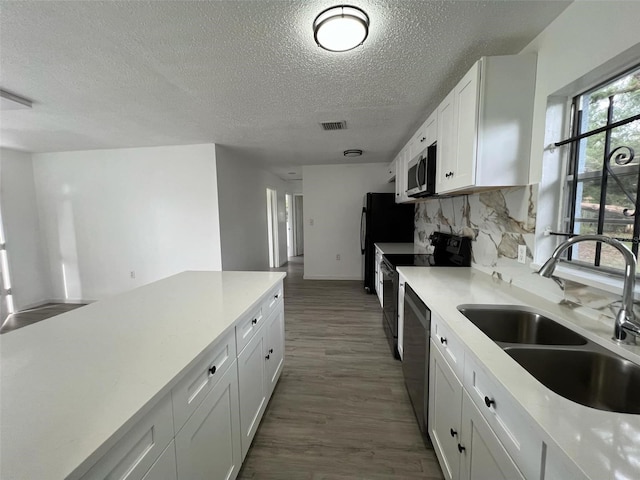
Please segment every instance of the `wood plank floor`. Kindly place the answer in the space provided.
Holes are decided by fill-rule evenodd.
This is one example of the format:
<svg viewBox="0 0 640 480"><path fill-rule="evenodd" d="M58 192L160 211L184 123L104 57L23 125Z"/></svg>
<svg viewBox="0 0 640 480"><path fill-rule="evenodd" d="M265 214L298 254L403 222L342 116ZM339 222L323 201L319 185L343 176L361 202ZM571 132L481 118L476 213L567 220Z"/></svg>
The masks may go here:
<svg viewBox="0 0 640 480"><path fill-rule="evenodd" d="M243 479L349 480L360 479L383 480L443 479L434 451L426 448L417 425L403 381L401 363L393 359L382 329L382 314L376 295L366 295L361 282L302 280L303 264L297 259L282 269L289 273L285 281L285 323L286 341L285 364L283 372L238 478Z"/></svg>
<svg viewBox="0 0 640 480"><path fill-rule="evenodd" d="M84 306L85 304L48 303L42 306L9 315L0 329L0 335L47 319L75 309Z"/></svg>

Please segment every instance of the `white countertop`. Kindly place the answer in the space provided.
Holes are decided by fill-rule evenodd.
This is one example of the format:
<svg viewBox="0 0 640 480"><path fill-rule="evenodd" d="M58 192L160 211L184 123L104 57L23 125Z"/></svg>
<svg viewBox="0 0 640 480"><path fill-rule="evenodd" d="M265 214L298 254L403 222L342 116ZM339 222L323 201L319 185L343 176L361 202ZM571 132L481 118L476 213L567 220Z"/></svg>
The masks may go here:
<svg viewBox="0 0 640 480"><path fill-rule="evenodd" d="M426 254L427 252L426 247L413 243L377 243L374 245L381 250L383 254Z"/></svg>
<svg viewBox="0 0 640 480"><path fill-rule="evenodd" d="M621 414L597 410L574 403L552 392L530 375L459 312L456 307L461 304L495 304L528 305L546 313L551 318L576 330L591 340L613 350L636 363L640 363L640 346L619 347L610 340L613 330L613 319L610 325L579 315L568 307L552 303L531 293L498 280L473 268L440 268L398 267L399 272L430 309L438 313L465 344L467 348L506 389L528 414L547 443L558 446L589 479L640 479L640 415Z"/></svg>
<svg viewBox="0 0 640 480"><path fill-rule="evenodd" d="M173 386L182 372L218 337L233 327L233 323L255 306L259 299L287 275L279 272L185 272L0 336L0 461L1 479L63 479L91 456L95 457L142 416Z"/></svg>

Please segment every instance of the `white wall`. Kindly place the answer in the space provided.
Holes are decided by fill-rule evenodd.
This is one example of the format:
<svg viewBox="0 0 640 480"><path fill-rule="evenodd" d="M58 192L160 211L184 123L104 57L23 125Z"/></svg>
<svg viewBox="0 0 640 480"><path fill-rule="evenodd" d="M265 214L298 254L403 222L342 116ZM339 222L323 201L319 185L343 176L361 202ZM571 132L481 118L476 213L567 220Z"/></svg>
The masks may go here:
<svg viewBox="0 0 640 480"><path fill-rule="evenodd" d="M393 192L395 187L393 183L387 183L387 164L351 164L339 165L303 166L304 217L304 279L328 279L361 280L363 275L362 258L360 250L360 219L364 196L368 192ZM341 259L335 260L338 253Z"/></svg>
<svg viewBox="0 0 640 480"><path fill-rule="evenodd" d="M247 155L231 147L216 145L216 151L218 174L218 182L223 270L269 270L267 223L266 188L277 189L279 252L280 266L287 262L285 193L292 193L292 186L264 168Z"/></svg>
<svg viewBox="0 0 640 480"><path fill-rule="evenodd" d="M215 149L214 144L198 145L33 154L34 170L41 224L47 244L54 298L72 300L97 300L185 270L221 270ZM130 271L135 271L135 278L130 278Z"/></svg>
<svg viewBox="0 0 640 480"><path fill-rule="evenodd" d="M286 182L288 191L288 193L295 194L303 194L303 181L301 180L291 180Z"/></svg>
<svg viewBox="0 0 640 480"><path fill-rule="evenodd" d="M0 204L5 232L14 305L17 310L28 308L42 303L51 299L51 286L47 258L41 238L33 173L33 166L31 154L0 148Z"/></svg>
<svg viewBox="0 0 640 480"><path fill-rule="evenodd" d="M638 23L640 16L640 1L575 1L535 39L520 53L537 52L538 56L532 144L532 158L530 176L531 183L537 183L541 178L543 150L545 143L545 121L548 97L557 93L639 42ZM630 62L637 64L640 59L637 55Z"/></svg>
<svg viewBox="0 0 640 480"><path fill-rule="evenodd" d="M536 223L535 262L542 262L550 255L556 243L556 237L544 237L543 232L546 227L556 228L561 206L560 191L562 186L560 180L564 172L563 156L568 152L568 147L559 148L552 152L544 147L567 136L568 101L576 94L638 63L640 56L638 21L640 17L640 2L620 1L575 1L534 40L522 52L537 52L538 57L530 171L530 183L540 182Z"/></svg>

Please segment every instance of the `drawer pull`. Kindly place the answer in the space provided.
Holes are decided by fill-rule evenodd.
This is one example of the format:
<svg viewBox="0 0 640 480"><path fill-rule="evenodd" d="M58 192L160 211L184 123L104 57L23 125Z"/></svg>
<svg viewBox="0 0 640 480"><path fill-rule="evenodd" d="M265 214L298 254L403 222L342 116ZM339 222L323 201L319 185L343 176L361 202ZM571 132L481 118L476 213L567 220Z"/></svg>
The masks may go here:
<svg viewBox="0 0 640 480"><path fill-rule="evenodd" d="M272 354L274 350L273 349L269 349L269 352L267 353Z"/></svg>
<svg viewBox="0 0 640 480"><path fill-rule="evenodd" d="M467 449L459 443L458 443L457 447L459 452L461 453Z"/></svg>
<svg viewBox="0 0 640 480"><path fill-rule="evenodd" d="M275 294L274 297L276 299L278 299L280 296L279 292L278 294Z"/></svg>
<svg viewBox="0 0 640 480"><path fill-rule="evenodd" d="M451 427L450 432L451 436L453 437L457 435L457 431L452 428Z"/></svg>
<svg viewBox="0 0 640 480"><path fill-rule="evenodd" d="M446 337L440 337L440 340L441 344L446 345L447 343L447 341Z"/></svg>
<svg viewBox="0 0 640 480"><path fill-rule="evenodd" d="M495 400L493 399L491 399L487 396L485 396L484 399L485 405L490 408L493 405L495 409Z"/></svg>
<svg viewBox="0 0 640 480"><path fill-rule="evenodd" d="M215 374L217 369L215 365L214 365L210 367L208 371L209 371L209 375L212 376Z"/></svg>
<svg viewBox="0 0 640 480"><path fill-rule="evenodd" d="M266 355L265 359L268 360L270 359L270 354Z"/></svg>
<svg viewBox="0 0 640 480"><path fill-rule="evenodd" d="M256 318L252 319L252 323L251 321L252 325L253 325L257 324L258 319Z"/></svg>

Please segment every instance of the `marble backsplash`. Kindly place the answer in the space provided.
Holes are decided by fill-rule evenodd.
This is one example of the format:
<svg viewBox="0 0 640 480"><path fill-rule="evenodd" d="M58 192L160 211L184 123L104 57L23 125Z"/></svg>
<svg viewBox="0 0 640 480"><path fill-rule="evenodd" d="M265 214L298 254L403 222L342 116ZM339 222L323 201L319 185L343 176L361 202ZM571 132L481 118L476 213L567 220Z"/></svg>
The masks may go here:
<svg viewBox="0 0 640 480"><path fill-rule="evenodd" d="M610 323L620 307L620 297L598 289L567 281L563 292L552 280L535 275L530 265L533 259L538 191L537 185L509 188L453 197L428 199L416 204L415 217L414 243L425 246L429 245L428 238L433 231L439 231L472 237L472 266L501 280L536 293L550 300L572 304L588 316ZM519 244L527 247L526 264L517 262ZM640 310L636 305L636 315L640 314Z"/></svg>
<svg viewBox="0 0 640 480"><path fill-rule="evenodd" d="M441 231L471 237L473 241L472 246L472 266L511 283L518 277L523 275L530 276L532 271L528 265L533 258L537 195L537 185L490 191L474 194L443 198L428 199L416 205L414 242L424 246L428 245L428 237L434 231ZM527 249L527 262L523 264L517 262L519 245L525 245Z"/></svg>

